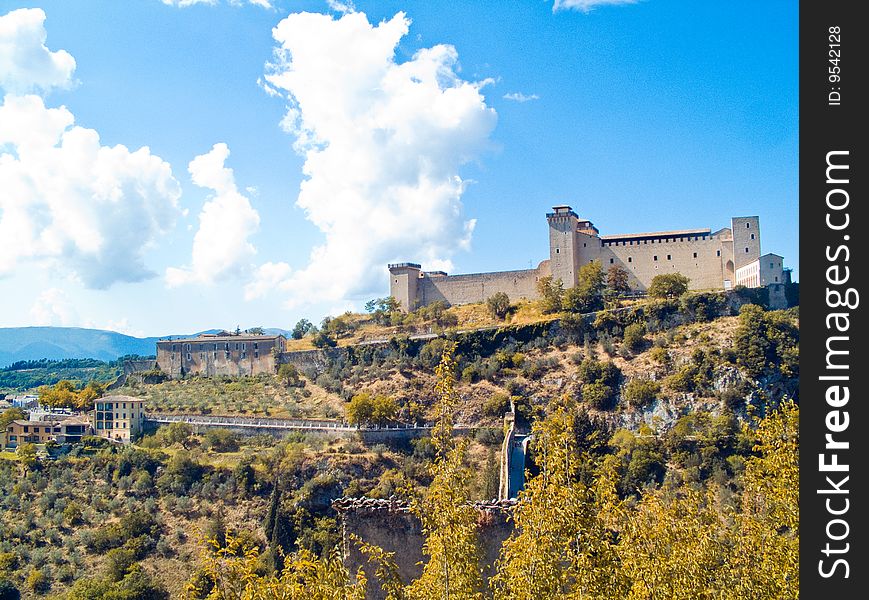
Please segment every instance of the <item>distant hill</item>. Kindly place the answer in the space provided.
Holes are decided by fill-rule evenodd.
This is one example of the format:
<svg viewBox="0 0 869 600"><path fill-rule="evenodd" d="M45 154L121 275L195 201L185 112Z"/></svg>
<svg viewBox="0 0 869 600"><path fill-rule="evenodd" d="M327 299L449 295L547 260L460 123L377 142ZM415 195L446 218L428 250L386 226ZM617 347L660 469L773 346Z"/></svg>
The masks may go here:
<svg viewBox="0 0 869 600"><path fill-rule="evenodd" d="M19 327L17 328L0 328L0 368L20 360L83 358L94 358L106 361L110 361L127 354L154 355L157 337L138 338L111 331L92 329L60 327Z"/></svg>
<svg viewBox="0 0 869 600"><path fill-rule="evenodd" d="M107 330L64 327L16 327L12 328L0 328L0 369L20 360L83 358L94 358L105 361L111 361L128 354L136 354L146 356L156 354L156 340L170 336L138 338ZM283 329L267 328L264 332L271 335L281 334L289 337L289 332ZM184 337L190 334L174 334L170 337ZM212 332L220 330L208 330Z"/></svg>

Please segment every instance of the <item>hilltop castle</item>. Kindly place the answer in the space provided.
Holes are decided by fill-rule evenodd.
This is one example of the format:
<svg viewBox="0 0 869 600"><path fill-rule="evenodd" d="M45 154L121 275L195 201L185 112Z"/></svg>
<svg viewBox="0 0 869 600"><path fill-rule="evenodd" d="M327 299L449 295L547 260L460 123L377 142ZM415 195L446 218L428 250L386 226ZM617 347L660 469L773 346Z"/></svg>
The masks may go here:
<svg viewBox="0 0 869 600"><path fill-rule="evenodd" d="M688 277L693 290L729 289L737 285L752 287L769 286L781 295L789 272L783 269L783 257L770 253L761 255L759 217L732 217L730 226L712 232L709 228L602 236L590 220L579 218L569 205L559 205L546 215L549 228L550 256L534 269L485 273L450 275L441 271L424 272L419 264L407 262L388 265L390 274L390 292L406 312L441 300L451 305L482 302L497 292L505 292L512 301L538 298L537 283L542 277L551 276L562 281L565 289L576 286L579 268L593 261L599 261L604 269L617 265L627 270L631 289L645 291L655 275L678 272Z"/></svg>

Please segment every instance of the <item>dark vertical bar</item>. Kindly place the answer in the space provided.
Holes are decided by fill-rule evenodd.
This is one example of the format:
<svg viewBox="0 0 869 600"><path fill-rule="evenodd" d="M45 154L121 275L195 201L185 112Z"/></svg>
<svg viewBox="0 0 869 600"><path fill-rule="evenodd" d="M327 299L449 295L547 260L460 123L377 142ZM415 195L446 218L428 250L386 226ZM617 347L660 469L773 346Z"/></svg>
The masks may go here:
<svg viewBox="0 0 869 600"><path fill-rule="evenodd" d="M856 332L866 330L861 301L869 301L869 296L858 297L865 289L866 263L858 257L869 240L863 230L869 223L865 206L866 132L859 131L860 113L867 110L865 87L867 25L856 15L861 3L839 1L800 2L800 287L801 319L800 369L801 447L801 532L800 555L801 589L802 598L865 598L869 591L869 563L866 550L869 538L865 525L867 507L867 466L869 459L866 395L861 375L865 371L867 339Z"/></svg>

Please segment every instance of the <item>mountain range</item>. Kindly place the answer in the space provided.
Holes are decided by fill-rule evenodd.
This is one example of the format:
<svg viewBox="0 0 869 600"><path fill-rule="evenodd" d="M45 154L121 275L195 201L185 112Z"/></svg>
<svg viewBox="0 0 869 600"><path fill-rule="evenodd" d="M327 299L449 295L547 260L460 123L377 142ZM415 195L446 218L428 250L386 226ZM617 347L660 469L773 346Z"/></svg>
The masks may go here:
<svg viewBox="0 0 869 600"><path fill-rule="evenodd" d="M0 329L0 368L21 360L81 358L92 358L108 361L114 360L121 356L132 354L147 356L156 354L156 341L170 336L149 337L139 338L107 330L66 327L14 327ZM287 336L290 332L276 328L267 328L264 332L271 335L280 334ZM171 337L185 337L190 334L171 334ZM220 330L207 330L199 333L212 333Z"/></svg>

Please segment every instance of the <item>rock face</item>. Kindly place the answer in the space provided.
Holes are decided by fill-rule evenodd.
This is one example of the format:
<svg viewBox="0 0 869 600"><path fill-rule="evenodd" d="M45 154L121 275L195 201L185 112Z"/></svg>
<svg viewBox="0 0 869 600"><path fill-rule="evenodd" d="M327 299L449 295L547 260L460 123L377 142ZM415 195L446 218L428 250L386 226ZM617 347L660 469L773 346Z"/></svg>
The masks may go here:
<svg viewBox="0 0 869 600"><path fill-rule="evenodd" d="M402 580L408 582L420 575L425 558L422 551L424 540L420 521L410 510L406 503L396 499L342 498L334 501L332 505L341 516L343 533L344 563L353 574L361 567L369 580L365 598L371 600L384 600L385 596L374 575L376 566L369 563L352 540L351 535L357 536L365 542L393 553ZM513 523L510 516L516 504L515 499L472 503L479 513L478 527L481 550L481 568L486 582L494 573L494 565L503 543L513 531Z"/></svg>

